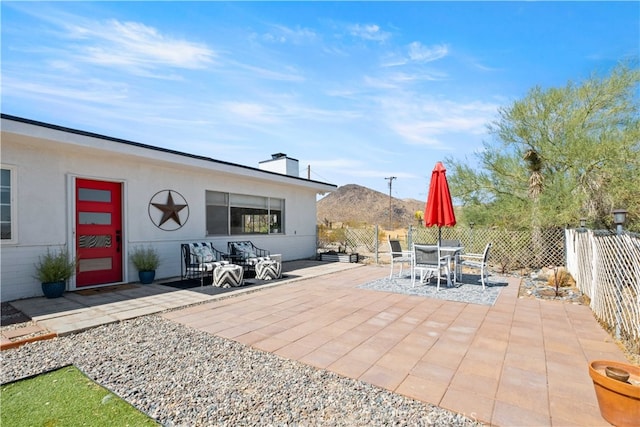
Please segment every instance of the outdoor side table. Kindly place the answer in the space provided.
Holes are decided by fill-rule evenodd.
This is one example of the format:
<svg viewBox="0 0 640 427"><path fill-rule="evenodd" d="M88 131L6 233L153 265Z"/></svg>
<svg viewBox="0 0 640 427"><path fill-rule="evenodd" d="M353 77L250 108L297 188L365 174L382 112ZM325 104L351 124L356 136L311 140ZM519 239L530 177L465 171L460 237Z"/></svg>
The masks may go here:
<svg viewBox="0 0 640 427"><path fill-rule="evenodd" d="M213 285L217 287L221 287L225 288L242 286L243 283L244 269L241 265L229 264L227 265L223 265L215 269L213 273Z"/></svg>
<svg viewBox="0 0 640 427"><path fill-rule="evenodd" d="M281 262L271 259L259 261L256 265L256 278L260 280L266 280L277 279L281 278Z"/></svg>

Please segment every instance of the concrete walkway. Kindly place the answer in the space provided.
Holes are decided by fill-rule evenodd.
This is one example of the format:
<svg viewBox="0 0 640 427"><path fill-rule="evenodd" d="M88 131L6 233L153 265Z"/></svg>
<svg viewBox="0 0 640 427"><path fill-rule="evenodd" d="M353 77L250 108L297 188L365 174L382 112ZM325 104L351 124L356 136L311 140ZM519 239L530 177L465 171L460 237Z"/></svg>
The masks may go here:
<svg viewBox="0 0 640 427"><path fill-rule="evenodd" d="M65 292L62 298L49 299L42 297L11 301L11 305L37 322L36 328L42 328L61 336L108 324L142 316L216 300L244 293L252 293L259 289L276 286L338 271L360 267L360 264L337 263L326 263L302 260L283 263L283 274L290 278L255 288L238 288L222 294L214 294L216 289L211 286L199 287L182 290L162 285L161 281L150 285L127 284L74 292Z"/></svg>
<svg viewBox="0 0 640 427"><path fill-rule="evenodd" d="M92 295L69 293L59 299L36 298L11 302L14 306L48 329L62 335L147 314L162 312L163 317L206 332L359 380L499 426L604 426L609 425L600 415L591 379L588 374L588 363L596 358L626 362L624 354L596 321L588 307L560 302L518 298L519 278L504 278L508 282L493 307L361 289L360 285L387 275L389 267L365 266L357 264L302 262L285 264L291 279L254 290L240 290L220 295L207 294L212 287L178 290L163 285L123 286L122 290Z"/></svg>

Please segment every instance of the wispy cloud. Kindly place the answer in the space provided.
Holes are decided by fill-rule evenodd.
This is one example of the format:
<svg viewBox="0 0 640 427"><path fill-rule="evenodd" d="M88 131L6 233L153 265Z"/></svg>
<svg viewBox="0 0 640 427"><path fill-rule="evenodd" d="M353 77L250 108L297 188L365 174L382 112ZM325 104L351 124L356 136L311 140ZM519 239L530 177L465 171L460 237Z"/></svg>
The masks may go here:
<svg viewBox="0 0 640 427"><path fill-rule="evenodd" d="M437 60L447 56L449 49L447 45L443 45L425 46L419 42L416 41L409 44L408 49L408 53L409 57L412 61L421 62L429 62Z"/></svg>
<svg viewBox="0 0 640 427"><path fill-rule="evenodd" d="M347 27L350 35L359 38L366 40L382 42L387 40L391 37L391 33L382 30L378 25L374 24L368 24L364 25L360 24L352 24Z"/></svg>
<svg viewBox="0 0 640 427"><path fill-rule="evenodd" d="M297 45L304 44L315 41L320 38L314 30L307 28L300 28L302 27L291 28L284 25L277 24L273 24L271 30L262 35L262 39L267 42L286 43L296 44Z"/></svg>
<svg viewBox="0 0 640 427"><path fill-rule="evenodd" d="M379 99L381 106L381 115L380 120L408 144L424 145L441 149L447 149L446 141L442 137L446 135L481 135L486 133L486 125L495 115L498 105L492 103L473 101L468 103L440 100L422 99L418 94L407 94L401 97L391 96Z"/></svg>
<svg viewBox="0 0 640 427"><path fill-rule="evenodd" d="M251 73L252 78L256 78L270 80L290 82L301 82L305 81L305 77L297 70L290 66L280 66L284 70L278 71L262 67L236 62L230 62L229 65L234 65L245 71L247 71ZM233 71L237 73L237 70Z"/></svg>
<svg viewBox="0 0 640 427"><path fill-rule="evenodd" d="M121 22L117 20L109 20L104 22L78 23L66 25L68 37L82 43L68 46L76 51L75 60L108 66L124 68L134 71L168 67L188 69L197 69L204 68L213 62L216 56L215 52L204 44L175 38L161 33L155 28L136 22Z"/></svg>

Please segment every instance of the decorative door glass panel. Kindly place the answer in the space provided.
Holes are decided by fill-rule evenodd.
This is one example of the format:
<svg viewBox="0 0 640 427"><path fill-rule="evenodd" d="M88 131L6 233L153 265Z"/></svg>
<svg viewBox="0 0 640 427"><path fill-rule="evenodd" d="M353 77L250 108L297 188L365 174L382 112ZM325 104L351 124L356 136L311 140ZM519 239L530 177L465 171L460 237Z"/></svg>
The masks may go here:
<svg viewBox="0 0 640 427"><path fill-rule="evenodd" d="M112 240L111 235L81 235L78 239L78 248L110 248L112 244Z"/></svg>
<svg viewBox="0 0 640 427"><path fill-rule="evenodd" d="M78 196L79 200L83 201L96 202L100 202L111 203L111 192L109 191L92 189L84 188L78 188Z"/></svg>
<svg viewBox="0 0 640 427"><path fill-rule="evenodd" d="M86 212L79 212L79 223L86 225L111 225L111 213Z"/></svg>
<svg viewBox="0 0 640 427"><path fill-rule="evenodd" d="M95 271L108 270L112 269L112 258L94 258L90 259L79 259L79 273L86 272Z"/></svg>

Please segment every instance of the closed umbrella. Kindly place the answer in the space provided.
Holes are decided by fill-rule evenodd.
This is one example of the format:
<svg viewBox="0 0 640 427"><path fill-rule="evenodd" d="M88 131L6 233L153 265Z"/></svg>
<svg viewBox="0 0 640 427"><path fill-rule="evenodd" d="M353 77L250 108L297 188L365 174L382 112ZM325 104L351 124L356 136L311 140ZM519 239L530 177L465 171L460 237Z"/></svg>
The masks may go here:
<svg viewBox="0 0 640 427"><path fill-rule="evenodd" d="M446 177L446 170L442 162L437 162L433 170L429 190L429 192L425 208L424 222L426 227L438 226L438 243L441 244L441 227L445 226L454 227L456 222L452 201Z"/></svg>

